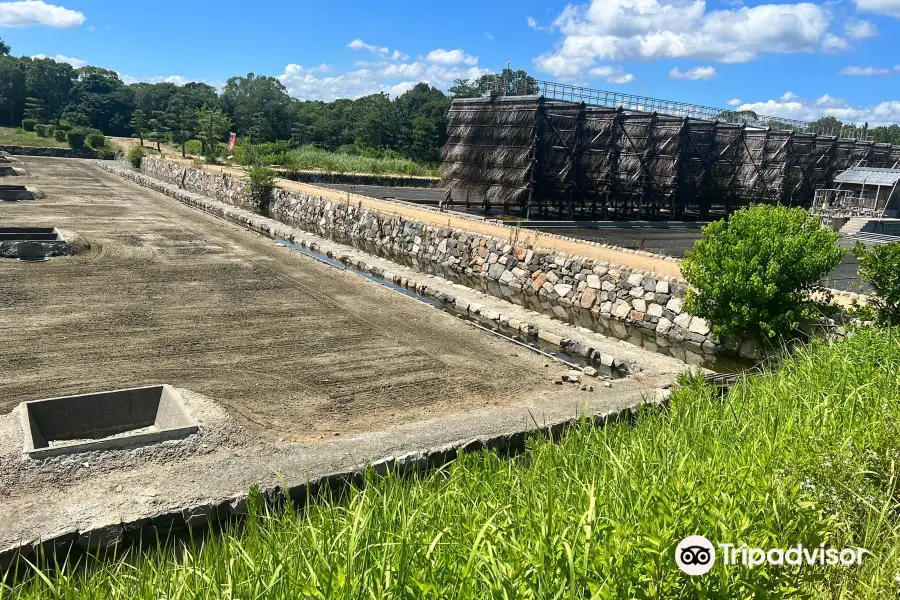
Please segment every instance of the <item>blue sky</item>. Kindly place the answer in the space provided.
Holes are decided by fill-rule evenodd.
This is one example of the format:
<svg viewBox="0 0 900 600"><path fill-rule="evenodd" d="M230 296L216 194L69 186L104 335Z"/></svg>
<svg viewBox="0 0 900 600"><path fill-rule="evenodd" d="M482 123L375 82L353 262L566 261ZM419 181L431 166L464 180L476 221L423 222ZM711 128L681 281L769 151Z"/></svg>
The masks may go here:
<svg viewBox="0 0 900 600"><path fill-rule="evenodd" d="M472 77L504 68L507 61L544 79L709 105L751 108L759 113L808 120L830 113L847 122L900 123L900 0L830 0L823 2L758 2L735 0L587 0L580 2L518 0L442 3L417 1L243 2L201 0L126 2L90 0L58 0L58 4L29 0L0 3L0 37L12 45L14 55L42 55L114 69L127 81L200 80L220 85L230 76L252 72L280 77L294 97L327 100L383 91L396 95L422 79L445 90L456 77Z"/></svg>

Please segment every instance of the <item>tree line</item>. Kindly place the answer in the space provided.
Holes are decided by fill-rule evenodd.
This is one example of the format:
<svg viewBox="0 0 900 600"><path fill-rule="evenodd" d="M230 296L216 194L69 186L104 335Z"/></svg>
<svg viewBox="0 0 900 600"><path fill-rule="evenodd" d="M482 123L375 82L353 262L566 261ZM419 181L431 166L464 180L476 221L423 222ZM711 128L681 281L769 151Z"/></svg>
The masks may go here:
<svg viewBox="0 0 900 600"><path fill-rule="evenodd" d="M297 100L291 97L278 78L250 74L229 78L222 91L203 83L124 83L116 72L93 66L79 67L45 58L13 57L7 44L0 41L0 125L30 128L40 124L67 129L75 128L118 136L131 136L185 145L188 140L199 139L204 153L215 152L230 130L255 143L275 142L282 147L312 145L332 151L358 153L372 150L400 155L424 163L440 162L440 150L447 138L447 114L452 98L481 96L491 89L520 94L537 94L539 85L526 71L509 69L473 80L457 80L447 94L422 82L393 100L385 93L368 95L355 100L341 99L330 102ZM870 133L877 141L900 143L900 126L874 127Z"/></svg>

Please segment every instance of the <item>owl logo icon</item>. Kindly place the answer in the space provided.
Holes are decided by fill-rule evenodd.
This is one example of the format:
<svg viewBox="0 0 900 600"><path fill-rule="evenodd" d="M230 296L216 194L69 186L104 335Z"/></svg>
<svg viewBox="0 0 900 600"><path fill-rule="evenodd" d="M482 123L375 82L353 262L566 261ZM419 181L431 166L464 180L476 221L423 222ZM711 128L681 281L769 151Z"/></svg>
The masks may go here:
<svg viewBox="0 0 900 600"><path fill-rule="evenodd" d="M713 545L706 537L695 535L686 538L680 542L676 548L675 555L676 564L685 573L693 576L702 575L710 571L715 563L715 550Z"/></svg>

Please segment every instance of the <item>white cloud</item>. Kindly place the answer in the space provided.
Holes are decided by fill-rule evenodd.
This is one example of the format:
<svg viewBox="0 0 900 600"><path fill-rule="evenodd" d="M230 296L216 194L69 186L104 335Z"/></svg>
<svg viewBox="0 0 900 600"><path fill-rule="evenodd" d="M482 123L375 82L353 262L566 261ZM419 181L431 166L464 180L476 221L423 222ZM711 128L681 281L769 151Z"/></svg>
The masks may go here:
<svg viewBox="0 0 900 600"><path fill-rule="evenodd" d="M891 100L872 105L851 105L846 100L834 97L827 94L812 100L800 98L792 94L789 100L770 100L762 102L740 104L737 110L752 110L758 114L804 121L812 121L825 116L832 116L847 124L855 123L860 125L867 122L872 126L887 125L900 122L900 100Z"/></svg>
<svg viewBox="0 0 900 600"><path fill-rule="evenodd" d="M348 43L347 47L354 50L366 50L380 56L396 61L402 61L407 60L409 56L396 49L392 51L387 47L369 44L360 39L357 38Z"/></svg>
<svg viewBox="0 0 900 600"><path fill-rule="evenodd" d="M624 72L621 67L614 67L606 65L602 65L593 68L589 71L589 75L593 77L605 79L607 82L617 84L625 84L633 82L634 78L633 74Z"/></svg>
<svg viewBox="0 0 900 600"><path fill-rule="evenodd" d="M24 0L15 2L0 2L0 27L19 27L42 26L57 28L74 28L83 24L86 19L83 13L59 6L48 4L40 0Z"/></svg>
<svg viewBox="0 0 900 600"><path fill-rule="evenodd" d="M78 58L63 56L65 55L58 54L54 56L48 56L44 54L37 54L32 56L32 58L39 59L51 59L57 62L68 63L77 69L88 65L87 61Z"/></svg>
<svg viewBox="0 0 900 600"><path fill-rule="evenodd" d="M868 12L900 18L900 0L854 0L858 10L862 12Z"/></svg>
<svg viewBox="0 0 900 600"><path fill-rule="evenodd" d="M739 98L734 98L729 100L726 103L726 105L731 106L738 106L744 103Z"/></svg>
<svg viewBox="0 0 900 600"><path fill-rule="evenodd" d="M877 37L879 32L876 26L871 21L863 20L855 20L845 24L844 30L846 37L856 40L860 40L868 38Z"/></svg>
<svg viewBox="0 0 900 600"><path fill-rule="evenodd" d="M526 23L528 27L536 31L549 31L553 28L539 25L535 18L528 16L526 19Z"/></svg>
<svg viewBox="0 0 900 600"><path fill-rule="evenodd" d="M669 77L674 79L687 80L702 80L707 81L717 76L718 74L715 68L711 66L699 66L691 68L687 71L683 72L676 66L669 71Z"/></svg>
<svg viewBox="0 0 900 600"><path fill-rule="evenodd" d="M860 76L891 75L891 69L887 68L848 66L843 68L839 71L839 75Z"/></svg>
<svg viewBox="0 0 900 600"><path fill-rule="evenodd" d="M492 33L488 32L483 32L483 37L489 41L494 39L494 37Z"/></svg>
<svg viewBox="0 0 900 600"><path fill-rule="evenodd" d="M850 43L845 39L830 32L825 34L822 40L821 47L822 51L835 54L847 51L851 48Z"/></svg>
<svg viewBox="0 0 900 600"><path fill-rule="evenodd" d="M429 62L446 65L451 65L464 64L472 66L478 64L478 58L470 55L460 49L450 50L439 49L431 50L425 58Z"/></svg>
<svg viewBox="0 0 900 600"><path fill-rule="evenodd" d="M572 77L590 69L597 60L654 60L672 58L689 58L728 62L748 62L762 53L814 52L820 49L832 20L831 13L821 6L810 2L790 4L768 4L730 9L708 10L705 0L592 0L589 5L579 6L568 5L554 22L553 28L563 34L557 48L535 58L536 67L558 76Z"/></svg>
<svg viewBox="0 0 900 600"><path fill-rule="evenodd" d="M283 74L278 77L294 97L305 100L332 100L336 98L348 98L352 99L371 94L383 92L395 97L409 90L419 81L447 91L455 79L474 79L489 72L475 64L460 64L450 65L427 61L432 51L425 59L412 62L391 63L386 61L371 63L366 63L365 67L342 73L323 77L318 74L329 71L320 67L308 68L295 64L287 65ZM470 56L460 49L462 58ZM442 54L435 55L450 60ZM440 48L440 53L448 53Z"/></svg>
<svg viewBox="0 0 900 600"><path fill-rule="evenodd" d="M170 83L180 86L185 84L194 82L199 83L204 83L212 86L220 90L224 87L224 83L220 81L214 81L194 78L190 78L179 75L159 76L136 77L123 73L117 73L122 82L127 85L138 83Z"/></svg>

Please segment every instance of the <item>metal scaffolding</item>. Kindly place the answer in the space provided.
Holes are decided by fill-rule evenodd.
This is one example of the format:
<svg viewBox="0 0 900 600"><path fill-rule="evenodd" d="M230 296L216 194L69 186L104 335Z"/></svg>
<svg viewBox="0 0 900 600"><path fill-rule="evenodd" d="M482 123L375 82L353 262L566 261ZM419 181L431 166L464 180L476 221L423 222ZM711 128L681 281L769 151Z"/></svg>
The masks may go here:
<svg viewBox="0 0 900 600"><path fill-rule="evenodd" d="M784 129L765 128L691 116L704 107L668 102L667 111L685 110L683 115L664 114L660 105L645 104L656 111L646 112L622 106L614 108L553 99L543 95L521 96L497 96L453 101L449 116L449 139L443 150L442 176L447 187L482 195L487 206L500 205L508 211L572 218L576 216L635 218L679 217L690 211L704 218L712 211L728 211L751 202L809 206L818 187L829 187L837 173L852 166L890 167L900 161L900 147ZM615 95L608 102L619 102L625 95ZM594 96L595 103L607 101Z"/></svg>

